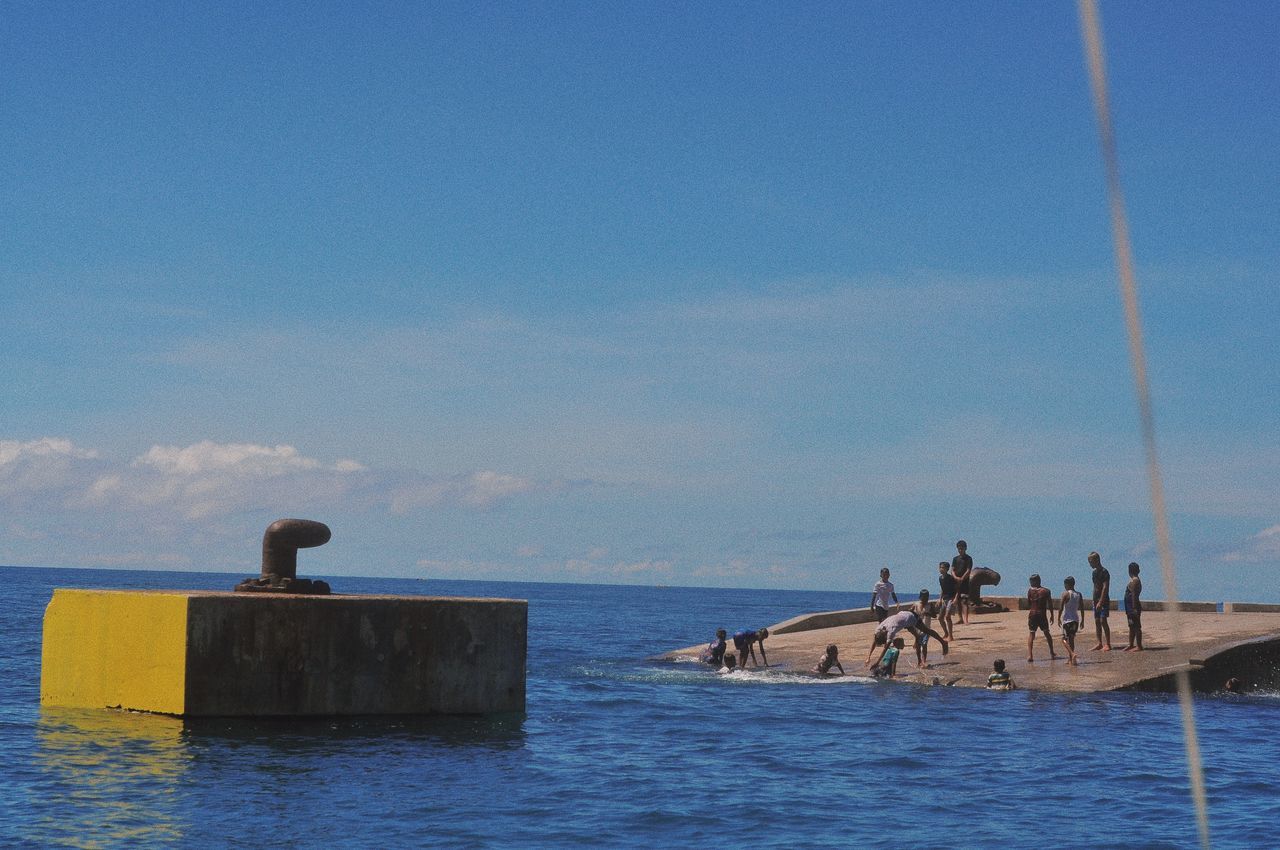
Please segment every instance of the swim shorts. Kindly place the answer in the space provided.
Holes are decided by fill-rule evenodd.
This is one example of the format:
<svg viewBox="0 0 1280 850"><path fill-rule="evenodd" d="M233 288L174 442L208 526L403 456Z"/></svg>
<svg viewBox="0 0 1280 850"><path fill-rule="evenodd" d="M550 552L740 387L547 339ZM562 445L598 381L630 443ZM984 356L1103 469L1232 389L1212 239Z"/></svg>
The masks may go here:
<svg viewBox="0 0 1280 850"><path fill-rule="evenodd" d="M1079 621L1067 621L1062 623L1063 632L1066 637L1073 637L1077 634L1080 625Z"/></svg>
<svg viewBox="0 0 1280 850"><path fill-rule="evenodd" d="M1048 633L1049 627L1047 616L1044 612L1028 615L1028 626L1031 633L1036 632L1038 628Z"/></svg>
<svg viewBox="0 0 1280 850"><path fill-rule="evenodd" d="M873 606L873 611L875 615L877 623L883 622L888 617L888 609L877 606Z"/></svg>
<svg viewBox="0 0 1280 850"><path fill-rule="evenodd" d="M1095 607L1095 617L1105 619L1109 617L1109 601Z"/></svg>
<svg viewBox="0 0 1280 850"><path fill-rule="evenodd" d="M1141 611L1131 611L1127 613L1128 624L1130 629L1141 629Z"/></svg>

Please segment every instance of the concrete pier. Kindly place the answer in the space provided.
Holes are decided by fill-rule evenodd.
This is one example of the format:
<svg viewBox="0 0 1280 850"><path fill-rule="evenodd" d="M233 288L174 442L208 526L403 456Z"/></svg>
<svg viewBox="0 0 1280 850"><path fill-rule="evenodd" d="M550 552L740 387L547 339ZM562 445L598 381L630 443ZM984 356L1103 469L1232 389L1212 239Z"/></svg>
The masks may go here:
<svg viewBox="0 0 1280 850"><path fill-rule="evenodd" d="M45 611L40 703L52 706L130 709L185 716L274 716L410 714L470 714L524 711L528 603L520 600L398 596L330 596L174 591L57 590Z"/></svg>
<svg viewBox="0 0 1280 850"><path fill-rule="evenodd" d="M1194 688L1204 691L1217 690L1233 675L1251 687L1280 688L1280 605L1228 602L1220 613L1218 603L1185 603L1181 617L1183 642L1175 649L1170 644L1169 615L1161 602L1144 603L1143 626L1145 652L1124 652L1128 631L1124 612L1111 612L1112 651L1089 651L1095 643L1094 622L1090 613L1077 639L1080 666L1068 667L1059 625L1052 628L1057 661L1050 661L1042 632L1036 638L1034 663L1027 663L1027 616L1017 598L993 597L1010 610L974 615L969 625L957 624L950 654L944 657L936 641L930 640L928 668L916 668L912 635L903 633L906 645L898 665L898 681L983 688L996 658L1004 658L1018 688L1052 691L1089 692L1129 689L1166 691L1174 689L1174 675L1180 668L1190 672ZM800 674L811 669L828 644L836 643L846 673L866 676L865 662L877 624L867 609L806 614L771 627L765 646L773 669ZM705 648L705 643L659 655L658 660L695 656ZM708 640L718 624L709 624Z"/></svg>

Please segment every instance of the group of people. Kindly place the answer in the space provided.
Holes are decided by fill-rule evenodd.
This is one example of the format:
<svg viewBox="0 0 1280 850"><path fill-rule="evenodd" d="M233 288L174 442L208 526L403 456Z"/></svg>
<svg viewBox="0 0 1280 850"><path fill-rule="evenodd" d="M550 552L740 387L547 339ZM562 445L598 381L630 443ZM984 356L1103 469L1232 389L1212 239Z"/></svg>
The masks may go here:
<svg viewBox="0 0 1280 850"><path fill-rule="evenodd" d="M1051 660L1056 659L1050 629L1056 615L1071 666L1079 663L1074 639L1084 623L1082 594L1076 590L1076 579L1070 575L1063 580L1064 590L1055 612L1051 591L1042 586L1039 574L1032 574L1028 594L1028 662L1034 662L1034 642L1037 631L1043 631ZM1088 557L1092 575L1092 607L1097 642L1092 651L1111 651L1110 609L1111 605L1111 577L1097 552L1091 552ZM1122 598L1128 626L1128 645L1124 651L1143 651L1142 616L1140 565L1134 561L1128 564L1129 579Z"/></svg>
<svg viewBox="0 0 1280 850"><path fill-rule="evenodd" d="M722 628L717 630L715 638L701 654L700 661L717 666L719 673L728 673L738 669L745 669L749 657L752 663L758 666L762 662L764 666L768 666L767 657L765 653L764 641L769 635L768 629L742 630L734 633L732 640L736 652L728 652L728 638L726 630ZM761 662L757 662L755 655L756 646L760 652Z"/></svg>
<svg viewBox="0 0 1280 850"><path fill-rule="evenodd" d="M921 590L918 601L903 612L887 569L880 570L880 581L873 587L871 608L879 624L867 662L874 675L894 676L898 656L906 643L895 634L905 629L915 636L917 666L927 666L928 641L930 637L938 638L946 655L949 641L954 639L954 617L959 616L961 624L970 622L974 568L964 540L956 543L958 553L951 563L943 561L938 564L941 601L930 603L928 590ZM1070 575L1063 580L1064 590L1056 607L1050 590L1042 585L1041 576L1034 574L1029 577L1027 661L1034 662L1034 645L1037 632L1043 632L1051 660L1057 659L1050 627L1056 622L1060 627L1070 666L1078 665L1076 637L1084 622L1083 596L1076 588L1076 579ZM1091 552L1088 557L1092 575L1092 608L1097 642L1092 650L1111 651L1111 579L1097 552ZM1143 651L1140 565L1132 561L1128 567L1129 579L1124 592L1124 607L1129 629L1129 644L1125 651ZM987 687L1011 690L1013 683L1003 660L996 660ZM929 628L930 619L935 613L942 631L941 636ZM874 662L871 657L877 647L883 647ZM889 614L889 604L895 605L899 613Z"/></svg>
<svg viewBox="0 0 1280 850"><path fill-rule="evenodd" d="M932 601L930 591L922 588L916 600L903 610L887 568L880 569L880 580L873 586L871 608L877 623L865 664L876 677L893 677L906 644L902 634L912 634L917 667L927 667L930 640L937 640L945 657L954 638L954 625L971 623L972 610L980 600L979 587L999 580L998 574L981 568L975 569L964 539L956 543L957 555L949 562L938 562L940 600ZM1036 632L1043 632L1051 660L1057 660L1051 629L1056 620L1070 666L1079 664L1075 638L1084 624L1084 602L1073 575L1063 579L1063 592L1057 603L1037 573L1029 577L1027 661L1033 663ZM719 628L714 639L702 653L701 660L726 673L745 668L747 663L768 665L763 641L770 635L767 628L737 631L732 637L734 652L729 652L727 630ZM1111 651L1111 578L1096 551L1087 555L1092 574L1092 608L1097 641L1093 651ZM1128 651L1143 651L1140 565L1135 562L1128 565L1129 578L1123 597L1129 632ZM824 676L844 673L836 644L828 645L811 672ZM1003 660L996 660L987 684L989 688L1005 690L1015 687ZM930 627L935 618L941 631ZM754 652L759 647L760 662Z"/></svg>
<svg viewBox="0 0 1280 850"><path fill-rule="evenodd" d="M1069 666L1078 665L1076 637L1084 622L1082 594L1076 590L1076 579L1069 575L1063 580L1064 590L1055 612L1051 591L1043 586L1039 574L1031 574L1028 592L1028 662L1034 662L1034 643L1037 632L1043 632L1051 660L1056 660L1050 628L1054 623L1055 614L1062 633L1062 640L1067 652ZM1104 568L1098 552L1090 552L1088 559L1091 568L1093 589L1092 606L1097 643L1091 651L1112 651L1109 619L1111 603L1111 583L1109 571ZM1124 592L1123 603L1128 625L1129 643L1125 651L1143 651L1140 565L1132 561L1128 566L1129 579ZM1003 659L997 659L987 684L989 689L1012 690L1015 686Z"/></svg>

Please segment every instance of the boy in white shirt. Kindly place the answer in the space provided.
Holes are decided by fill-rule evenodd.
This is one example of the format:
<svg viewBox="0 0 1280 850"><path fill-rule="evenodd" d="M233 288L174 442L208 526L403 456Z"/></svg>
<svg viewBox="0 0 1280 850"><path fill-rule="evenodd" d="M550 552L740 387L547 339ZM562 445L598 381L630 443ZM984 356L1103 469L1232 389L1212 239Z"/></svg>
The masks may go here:
<svg viewBox="0 0 1280 850"><path fill-rule="evenodd" d="M894 586L889 580L890 572L888 568L882 568L880 572L880 581L875 584L873 590L873 597L871 607L878 623L883 622L888 615L888 608L890 597L896 606L896 610L900 612L901 608Z"/></svg>
<svg viewBox="0 0 1280 850"><path fill-rule="evenodd" d="M1075 648L1075 637L1082 623L1082 594L1075 590L1075 577L1068 576L1064 581L1064 592L1060 600L1058 621L1062 628L1062 639L1068 650L1068 665L1073 666L1078 666L1078 660Z"/></svg>

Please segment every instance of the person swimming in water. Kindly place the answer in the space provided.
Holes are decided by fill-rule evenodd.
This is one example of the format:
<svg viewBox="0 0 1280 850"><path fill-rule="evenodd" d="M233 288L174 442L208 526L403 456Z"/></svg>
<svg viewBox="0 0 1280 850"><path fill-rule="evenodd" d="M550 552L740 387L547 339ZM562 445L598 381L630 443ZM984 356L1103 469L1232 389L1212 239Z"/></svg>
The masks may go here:
<svg viewBox="0 0 1280 850"><path fill-rule="evenodd" d="M993 672L989 675L986 689L1004 691L1012 690L1016 687L1010 675L1007 671L1004 659L998 659L993 662Z"/></svg>

